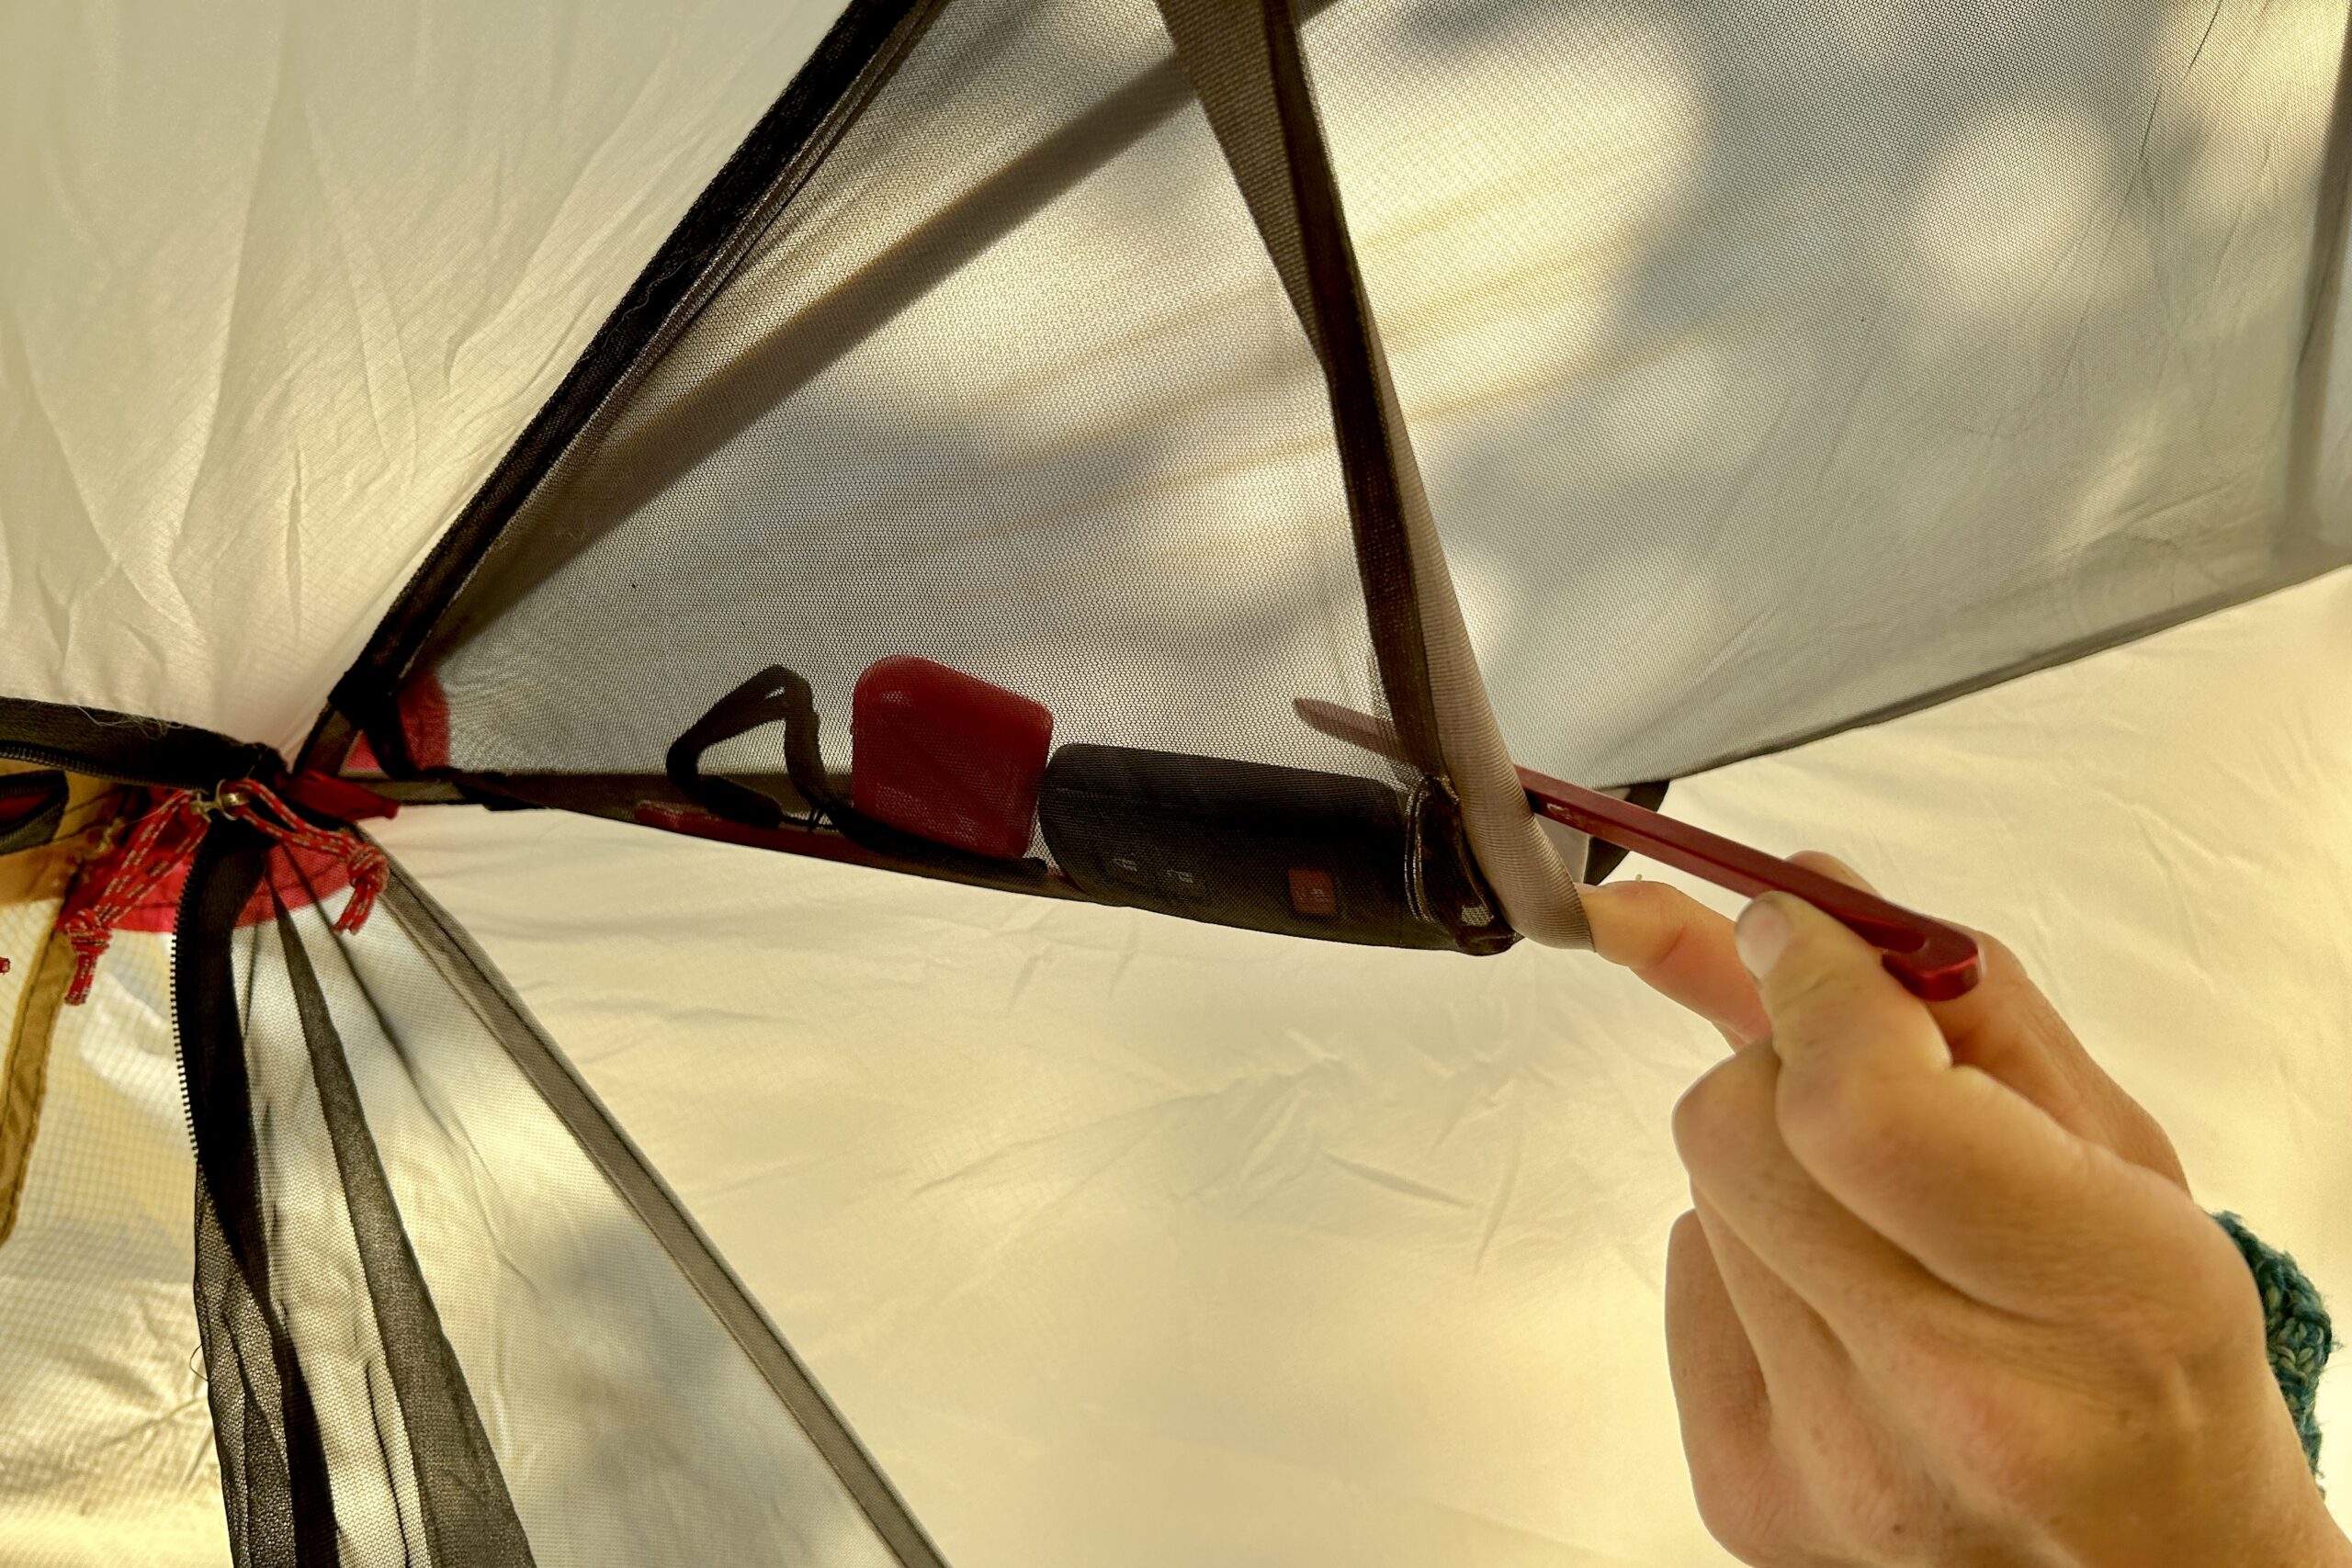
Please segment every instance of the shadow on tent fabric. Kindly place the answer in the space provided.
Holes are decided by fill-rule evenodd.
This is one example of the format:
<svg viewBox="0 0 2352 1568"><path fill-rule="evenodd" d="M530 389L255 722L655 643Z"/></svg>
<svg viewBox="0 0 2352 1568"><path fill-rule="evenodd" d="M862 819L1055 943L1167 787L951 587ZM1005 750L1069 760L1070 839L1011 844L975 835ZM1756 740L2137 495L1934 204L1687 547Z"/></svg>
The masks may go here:
<svg viewBox="0 0 2352 1568"><path fill-rule="evenodd" d="M349 936L333 926L334 898L240 927L269 848L256 833L218 825L197 852L175 959L175 998L199 1173L196 1293L233 1552L240 1568L358 1561L526 1565L790 1561L873 1568L938 1568L936 1554L848 1430L669 1194L444 916L397 872L373 919Z"/></svg>

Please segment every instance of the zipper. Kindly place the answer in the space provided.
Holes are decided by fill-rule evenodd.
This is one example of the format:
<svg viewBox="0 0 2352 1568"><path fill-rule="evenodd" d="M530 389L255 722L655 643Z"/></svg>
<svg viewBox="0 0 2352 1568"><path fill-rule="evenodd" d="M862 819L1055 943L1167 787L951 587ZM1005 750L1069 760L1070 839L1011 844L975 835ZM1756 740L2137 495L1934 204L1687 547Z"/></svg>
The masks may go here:
<svg viewBox="0 0 2352 1568"><path fill-rule="evenodd" d="M179 1085L184 1121L188 1134L192 1155L198 1145L187 1066L181 1030L180 970L183 955L180 933L187 928L195 895L199 887L202 852L210 839L214 824L208 815L203 832L191 846L188 875L185 878L174 919L168 1014L175 1074ZM204 1180L199 1168L198 1180Z"/></svg>
<svg viewBox="0 0 2352 1568"><path fill-rule="evenodd" d="M154 717L19 697L0 696L0 758L55 767L107 781L163 788L212 788L224 780L253 774L272 777L283 771L283 761L274 749L197 728Z"/></svg>
<svg viewBox="0 0 2352 1568"><path fill-rule="evenodd" d="M0 741L0 759L39 764L107 782L153 788L178 789L217 787L220 780L197 781L184 771L167 775L159 772L128 770L110 764L95 763L85 756L62 749L16 741Z"/></svg>

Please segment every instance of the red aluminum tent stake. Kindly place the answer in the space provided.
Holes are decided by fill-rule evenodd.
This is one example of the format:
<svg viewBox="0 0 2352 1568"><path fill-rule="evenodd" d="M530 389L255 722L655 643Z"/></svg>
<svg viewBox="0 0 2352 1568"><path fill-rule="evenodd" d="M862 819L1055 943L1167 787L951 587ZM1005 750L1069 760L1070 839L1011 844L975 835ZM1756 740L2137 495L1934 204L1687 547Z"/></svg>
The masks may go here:
<svg viewBox="0 0 2352 1568"><path fill-rule="evenodd" d="M1792 894L1826 912L1881 950L1883 965L1914 994L1931 1001L1951 999L1971 990L1982 976L1982 954L1972 934L1798 865L1645 808L1521 767L1516 771L1534 809L1572 828L1747 896L1775 890ZM1315 699L1295 699L1295 709L1312 728L1393 758L1397 754L1387 725L1369 716Z"/></svg>

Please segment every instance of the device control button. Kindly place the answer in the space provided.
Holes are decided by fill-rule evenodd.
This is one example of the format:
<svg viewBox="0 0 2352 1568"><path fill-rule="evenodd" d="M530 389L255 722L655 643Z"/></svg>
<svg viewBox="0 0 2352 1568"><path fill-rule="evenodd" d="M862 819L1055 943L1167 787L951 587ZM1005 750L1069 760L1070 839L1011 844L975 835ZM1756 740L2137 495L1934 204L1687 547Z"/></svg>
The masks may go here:
<svg viewBox="0 0 2352 1568"><path fill-rule="evenodd" d="M1190 900L1205 900L1209 896L1209 890L1204 879L1193 869L1178 866L1162 869L1159 877L1159 889L1167 895Z"/></svg>
<svg viewBox="0 0 2352 1568"><path fill-rule="evenodd" d="M1317 868L1289 868L1288 878L1291 903L1295 911L1302 916L1319 919L1336 919L1339 913L1339 897L1335 880L1330 873Z"/></svg>
<svg viewBox="0 0 2352 1568"><path fill-rule="evenodd" d="M1158 877L1141 852L1127 851L1112 851L1103 854L1102 861L1104 874L1114 882L1145 890L1157 890Z"/></svg>

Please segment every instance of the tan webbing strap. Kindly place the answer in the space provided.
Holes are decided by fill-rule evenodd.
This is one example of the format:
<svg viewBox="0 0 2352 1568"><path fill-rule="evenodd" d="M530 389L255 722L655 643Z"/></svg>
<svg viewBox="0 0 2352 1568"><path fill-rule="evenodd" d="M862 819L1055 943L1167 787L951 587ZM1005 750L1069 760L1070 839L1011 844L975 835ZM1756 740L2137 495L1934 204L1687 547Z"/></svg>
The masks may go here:
<svg viewBox="0 0 2352 1568"><path fill-rule="evenodd" d="M44 1098L53 1031L76 965L72 945L55 935L57 907L52 907L37 942L6 954L22 977L0 1067L0 1243L10 1235L20 1208ZM0 907L16 908L62 899L121 810L122 793L116 785L86 775L68 774L69 793L55 835L48 843L0 856ZM36 771L32 765L0 761L0 774Z"/></svg>
<svg viewBox="0 0 2352 1568"><path fill-rule="evenodd" d="M1385 355L1345 231L1339 197L1311 106L1301 112L1306 68L1297 52L1295 15L1285 0L1159 0L1162 18L1297 313L1329 375L1343 375L1341 344L1327 340L1336 321L1361 332L1374 389L1404 557L1440 767L1460 803L1471 848L1513 928L1551 946L1591 946L1573 869L1532 814L1493 712L1458 604ZM1341 299L1317 299L1312 245L1333 246L1345 260ZM1391 681L1388 696L1400 736L1409 740L1418 720ZM1364 555L1368 604L1381 639L1378 558ZM1583 862L1582 835L1572 835L1566 850L1577 866ZM1333 232L1310 235L1309 222L1326 223ZM1383 674L1388 681L1390 649L1383 646Z"/></svg>
<svg viewBox="0 0 2352 1568"><path fill-rule="evenodd" d="M6 1242L16 1222L39 1122L53 1029L75 965L69 943L55 939L53 925L43 933L38 953L21 957L28 970L10 1030L5 1059L0 1062L0 1243Z"/></svg>

